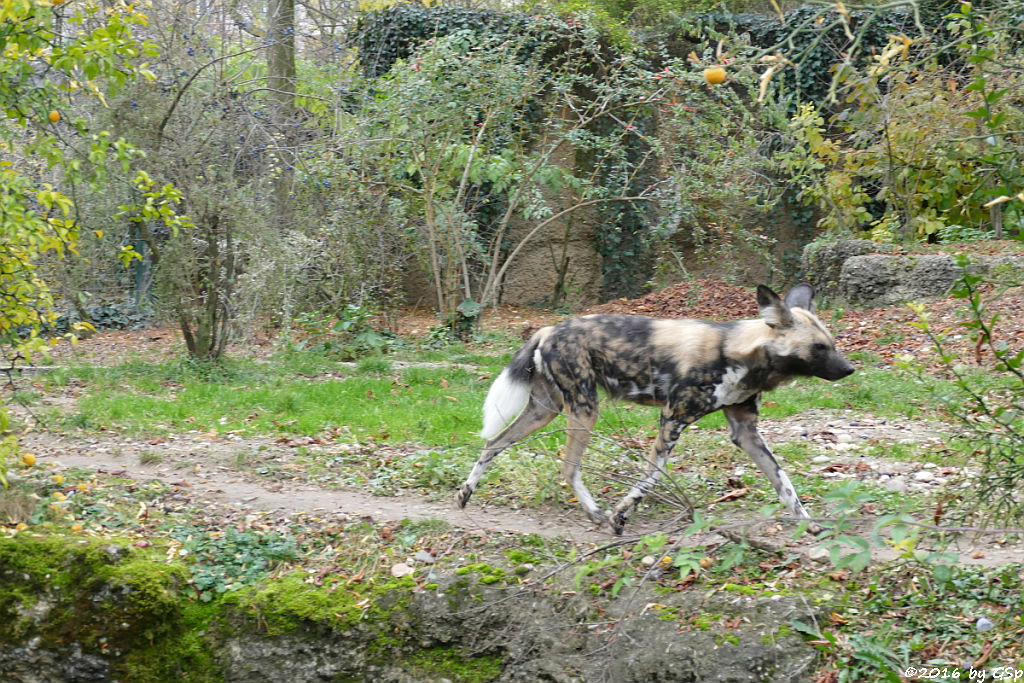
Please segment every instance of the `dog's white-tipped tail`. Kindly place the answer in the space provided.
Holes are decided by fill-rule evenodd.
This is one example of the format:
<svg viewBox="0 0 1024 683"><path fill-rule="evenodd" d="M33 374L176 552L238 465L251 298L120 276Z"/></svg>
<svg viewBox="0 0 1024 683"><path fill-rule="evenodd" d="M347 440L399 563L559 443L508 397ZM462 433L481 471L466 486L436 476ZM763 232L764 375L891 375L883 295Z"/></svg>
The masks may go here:
<svg viewBox="0 0 1024 683"><path fill-rule="evenodd" d="M496 436L521 412L528 402L530 393L530 384L526 382L516 381L506 368L500 374L490 388L484 403L483 412L483 428L480 433L481 437L490 440Z"/></svg>

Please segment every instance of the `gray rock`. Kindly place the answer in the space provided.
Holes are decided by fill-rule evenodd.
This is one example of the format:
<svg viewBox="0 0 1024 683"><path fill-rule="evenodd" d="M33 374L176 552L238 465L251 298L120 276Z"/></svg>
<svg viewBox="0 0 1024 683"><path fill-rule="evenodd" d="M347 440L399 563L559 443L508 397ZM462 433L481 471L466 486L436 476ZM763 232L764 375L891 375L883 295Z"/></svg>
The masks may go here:
<svg viewBox="0 0 1024 683"><path fill-rule="evenodd" d="M809 280L825 300L861 307L884 307L904 302L927 299L945 296L963 273L954 256L947 254L900 254L890 245L881 245L862 240L849 240L823 244L811 244L804 250L803 266ZM1024 255L975 255L970 271L983 273L998 269L1024 269Z"/></svg>
<svg viewBox="0 0 1024 683"><path fill-rule="evenodd" d="M58 681L65 683L104 683L111 680L109 664L97 655L83 654L79 643L73 643L69 646L57 649L44 649L0 646L0 680L20 681L24 683L52 683Z"/></svg>
<svg viewBox="0 0 1024 683"><path fill-rule="evenodd" d="M902 478L894 477L887 478L883 476L882 481L882 485L887 489L898 493L906 491L907 486L905 481Z"/></svg>

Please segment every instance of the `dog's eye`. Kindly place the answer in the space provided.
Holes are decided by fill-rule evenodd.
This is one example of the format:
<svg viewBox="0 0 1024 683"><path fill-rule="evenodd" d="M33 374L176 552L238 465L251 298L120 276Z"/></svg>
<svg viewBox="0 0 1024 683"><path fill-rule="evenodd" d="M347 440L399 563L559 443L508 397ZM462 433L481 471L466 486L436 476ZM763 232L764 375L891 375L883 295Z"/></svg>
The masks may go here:
<svg viewBox="0 0 1024 683"><path fill-rule="evenodd" d="M821 342L817 342L813 344L813 350L819 352L823 352L829 350L829 345L825 343Z"/></svg>

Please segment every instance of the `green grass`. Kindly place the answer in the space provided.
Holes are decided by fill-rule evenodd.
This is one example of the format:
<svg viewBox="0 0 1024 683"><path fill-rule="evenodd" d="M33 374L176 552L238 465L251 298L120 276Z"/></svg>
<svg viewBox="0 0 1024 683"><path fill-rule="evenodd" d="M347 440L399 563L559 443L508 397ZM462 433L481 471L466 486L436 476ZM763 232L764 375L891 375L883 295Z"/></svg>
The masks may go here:
<svg viewBox="0 0 1024 683"><path fill-rule="evenodd" d="M312 435L347 426L359 438L372 436L379 441L412 441L428 446L475 444L480 422L480 407L491 379L507 359L506 348L490 356L462 349L445 356L439 351L405 352L405 361L472 364L473 370L448 366L395 369L392 360L374 357L343 369L320 354L289 351L259 363L248 360L229 360L216 365L183 361L160 364L133 362L108 368L76 367L58 369L45 377L46 385L60 387L77 380L90 388L79 400L77 411L61 417L67 426L88 429L102 426L139 434L194 430L247 435L303 434ZM941 418L942 412L931 391L941 380L924 381L903 370L868 367L841 382L831 383L812 378L798 380L764 396L762 419L782 419L810 410L853 410L881 417ZM597 433L615 438L652 436L658 419L657 409L605 401ZM561 417L548 428L556 434L539 437L530 444L530 450L552 451L563 442ZM724 417L717 412L702 419L697 425L705 430L725 427Z"/></svg>
<svg viewBox="0 0 1024 683"><path fill-rule="evenodd" d="M336 427L348 426L358 436L372 435L381 440L413 440L431 444L445 444L476 429L476 422L485 387L473 374L459 370L417 368L383 377L379 372L357 372L344 379L313 380L286 376L263 382L247 376L240 381L220 383L195 379L186 380L179 386L160 391L147 376L127 385L113 386L102 384L79 400L79 416L71 416L71 421L122 427L134 433L198 430L246 434L314 434Z"/></svg>

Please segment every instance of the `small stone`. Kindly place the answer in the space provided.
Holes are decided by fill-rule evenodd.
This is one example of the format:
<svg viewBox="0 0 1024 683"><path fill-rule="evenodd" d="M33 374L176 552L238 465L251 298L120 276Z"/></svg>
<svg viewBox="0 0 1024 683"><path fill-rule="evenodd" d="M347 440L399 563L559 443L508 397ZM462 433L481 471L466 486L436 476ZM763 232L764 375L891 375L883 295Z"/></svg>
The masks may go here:
<svg viewBox="0 0 1024 683"><path fill-rule="evenodd" d="M883 482L883 486L888 490L896 492L904 492L906 489L906 484L904 480L900 478L891 478L888 480Z"/></svg>
<svg viewBox="0 0 1024 683"><path fill-rule="evenodd" d="M650 555L646 555L641 559L641 563L646 567L651 567L656 564L657 560L654 556Z"/></svg>
<svg viewBox="0 0 1024 683"><path fill-rule="evenodd" d="M854 439L853 436L848 433L844 432L840 432L836 434L837 442L841 444L851 443Z"/></svg>
<svg viewBox="0 0 1024 683"><path fill-rule="evenodd" d="M812 463L817 464L822 464L830 462L834 459L830 456L826 455L815 456L812 460Z"/></svg>
<svg viewBox="0 0 1024 683"><path fill-rule="evenodd" d="M919 482L929 482L934 481L935 477L934 473L928 470L922 470L914 473L914 479Z"/></svg>
<svg viewBox="0 0 1024 683"><path fill-rule="evenodd" d="M415 554L413 559L417 562L424 564L433 564L436 562L436 558L428 550L422 549Z"/></svg>
<svg viewBox="0 0 1024 683"><path fill-rule="evenodd" d="M829 557L829 549L823 546L819 546L814 549L808 553L808 557L813 560L818 560L823 559Z"/></svg>
<svg viewBox="0 0 1024 683"><path fill-rule="evenodd" d="M993 629L995 625L991 620L986 617L982 617L977 620L976 625L977 631L981 632L985 632Z"/></svg>

